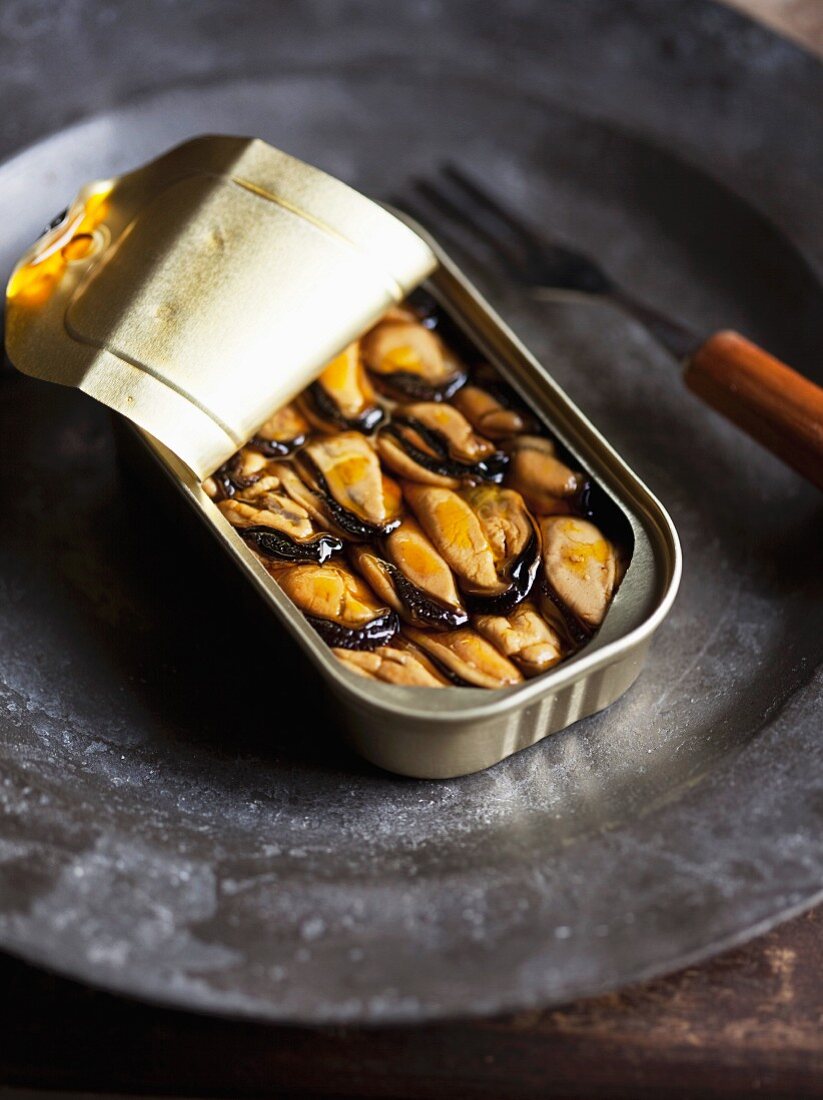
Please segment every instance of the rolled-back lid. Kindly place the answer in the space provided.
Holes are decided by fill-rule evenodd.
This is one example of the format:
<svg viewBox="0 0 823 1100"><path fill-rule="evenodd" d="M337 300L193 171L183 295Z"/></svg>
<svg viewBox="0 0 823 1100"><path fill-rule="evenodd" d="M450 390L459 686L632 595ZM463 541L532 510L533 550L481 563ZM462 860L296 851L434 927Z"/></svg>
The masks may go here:
<svg viewBox="0 0 823 1100"><path fill-rule="evenodd" d="M128 175L86 185L63 217L19 260L7 287L6 350L14 366L29 375L79 388L121 413L167 446L202 479L238 449L270 414L304 388L336 354L418 284L437 266L433 252L416 233L375 203L339 181L256 139L216 136L193 139Z"/></svg>

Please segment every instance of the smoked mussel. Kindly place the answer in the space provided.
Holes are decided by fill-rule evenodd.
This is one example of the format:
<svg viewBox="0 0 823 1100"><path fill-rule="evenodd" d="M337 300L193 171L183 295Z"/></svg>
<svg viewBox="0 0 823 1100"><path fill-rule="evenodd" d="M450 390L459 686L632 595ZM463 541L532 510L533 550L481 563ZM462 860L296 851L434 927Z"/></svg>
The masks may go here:
<svg viewBox="0 0 823 1100"><path fill-rule="evenodd" d="M490 382L483 386L468 384L461 388L454 396L453 403L479 434L496 442L507 440L520 434L535 430L535 420L501 387L496 387Z"/></svg>
<svg viewBox="0 0 823 1100"><path fill-rule="evenodd" d="M592 522L577 516L549 516L540 521L543 545L543 560L546 598L558 608L564 616L571 632L581 640L600 626L614 594L618 578L619 562L615 548Z"/></svg>
<svg viewBox="0 0 823 1100"><path fill-rule="evenodd" d="M310 432L310 425L295 403L289 403L272 415L257 431L252 437L249 443L250 448L269 458L286 457L305 442Z"/></svg>
<svg viewBox="0 0 823 1100"><path fill-rule="evenodd" d="M421 650L406 639L401 637L394 640L391 646L381 646L371 650L350 650L335 648L335 655L351 670L368 679L404 686L423 687L444 687L451 682Z"/></svg>
<svg viewBox="0 0 823 1100"><path fill-rule="evenodd" d="M396 611L405 622L418 626L446 630L457 628L468 621L468 615L460 600L451 569L415 521L407 516L400 526L377 546L361 544L352 549L352 560L376 593Z"/></svg>
<svg viewBox="0 0 823 1100"><path fill-rule="evenodd" d="M473 617L473 625L477 631L517 666L525 677L532 677L548 670L560 661L564 654L564 644L562 634L544 616L531 601L524 601L507 615L481 615Z"/></svg>
<svg viewBox="0 0 823 1100"><path fill-rule="evenodd" d="M342 540L328 533L316 530L307 512L283 493L268 491L263 498L251 504L236 498L225 499L217 504L225 517L243 539L261 556L282 561L323 563L343 548Z"/></svg>
<svg viewBox="0 0 823 1100"><path fill-rule="evenodd" d="M530 435L518 435L507 444L509 459L505 480L506 485L518 491L530 509L538 515L552 515L572 511L585 500L587 482L583 475L574 471L557 457L554 444L546 436Z"/></svg>
<svg viewBox="0 0 823 1100"><path fill-rule="evenodd" d="M376 452L367 438L359 432L344 432L309 443L297 453L291 465L279 464L276 471L289 495L306 509L319 523L347 540L360 541L384 537L400 524L402 499L398 485L383 474Z"/></svg>
<svg viewBox="0 0 823 1100"><path fill-rule="evenodd" d="M466 381L467 371L438 335L418 321L404 318L390 317L377 324L361 341L363 359L370 376L380 390L396 400L429 401L443 401L452 396Z"/></svg>
<svg viewBox="0 0 823 1100"><path fill-rule="evenodd" d="M407 637L426 654L434 664L453 684L494 689L510 686L521 682L523 678L515 665L480 634L469 627L446 632L430 632L408 627L404 629Z"/></svg>
<svg viewBox="0 0 823 1100"><path fill-rule="evenodd" d="M378 432L377 445L380 458L398 476L425 484L455 488L467 481L480 480L501 481L508 457L490 441L476 434L464 416L449 403L421 402L401 406L394 410L391 420Z"/></svg>
<svg viewBox="0 0 823 1100"><path fill-rule="evenodd" d="M251 447L244 447L221 466L204 483L204 487L209 495L218 499L234 497L237 493L252 488L268 471L268 458Z"/></svg>
<svg viewBox="0 0 823 1100"><path fill-rule="evenodd" d="M527 596L533 587L540 563L540 539L538 530L520 495L514 491L493 485L479 485L458 493L453 490L419 485L406 482L403 494L421 526L455 574L469 610L481 614L506 614Z"/></svg>
<svg viewBox="0 0 823 1100"><path fill-rule="evenodd" d="M395 612L380 602L364 581L346 566L336 561L328 561L324 564L268 565L270 573L311 624L331 647L346 649L371 649L388 644L398 632L400 622Z"/></svg>
<svg viewBox="0 0 823 1100"><path fill-rule="evenodd" d="M305 390L300 400L300 405L309 421L317 428L324 431L353 430L368 433L374 430L385 418L384 408L375 400L375 395L362 364L359 343L354 343L332 361L325 369L318 379Z"/></svg>

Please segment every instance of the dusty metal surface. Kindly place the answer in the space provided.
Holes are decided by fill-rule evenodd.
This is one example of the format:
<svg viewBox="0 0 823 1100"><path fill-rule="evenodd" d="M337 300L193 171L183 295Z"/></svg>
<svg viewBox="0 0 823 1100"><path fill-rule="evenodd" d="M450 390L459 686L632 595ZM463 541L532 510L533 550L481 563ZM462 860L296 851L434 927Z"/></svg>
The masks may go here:
<svg viewBox="0 0 823 1100"><path fill-rule="evenodd" d="M410 1020L556 1001L668 968L746 935L813 899L821 885L820 545L823 523L818 496L680 389L663 355L636 329L603 308L529 303L488 277L485 285L507 318L671 510L685 546L684 587L637 686L611 710L476 777L440 783L400 781L368 769L336 743L333 716L305 689L305 724L287 729L278 702L305 676L248 610L236 605L216 572L118 475L107 417L82 397L9 375L0 377L0 439L7 471L0 489L0 797L0 942L12 951L115 989L201 1009L294 1020ZM0 52L7 108L0 123L2 152L89 115L0 169L5 268L86 177L120 171L194 131L254 132L378 195L393 195L447 154L468 164L532 216L597 251L623 281L702 328L729 322L820 377L823 217L819 181L821 66L784 42L707 3L513 4L505 21L468 4L393 6L390 26L376 5L199 5L197 20L166 4L5 4L0 15ZM111 64L83 62L116 38Z"/></svg>

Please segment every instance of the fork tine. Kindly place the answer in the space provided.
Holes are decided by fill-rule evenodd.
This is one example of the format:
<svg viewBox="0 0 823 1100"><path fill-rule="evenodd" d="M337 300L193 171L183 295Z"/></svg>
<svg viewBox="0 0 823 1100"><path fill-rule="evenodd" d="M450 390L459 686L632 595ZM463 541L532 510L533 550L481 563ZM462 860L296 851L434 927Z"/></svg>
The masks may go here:
<svg viewBox="0 0 823 1100"><path fill-rule="evenodd" d="M453 223L457 223L476 241L484 243L510 270L510 274L519 277L523 259L522 250L518 244L490 227L474 218L444 191L426 180L419 180L415 182L415 190L429 204Z"/></svg>
<svg viewBox="0 0 823 1100"><path fill-rule="evenodd" d="M523 220L504 206L453 163L447 161L442 167L443 173L464 197L483 209L489 217L494 218L508 235L520 241L522 258L530 268L531 278L521 273L523 281L542 282L555 289L567 289L596 294L608 293L613 287L613 283L597 261L581 251L555 241L533 229Z"/></svg>
<svg viewBox="0 0 823 1100"><path fill-rule="evenodd" d="M506 232L515 234L530 251L553 246L549 242L542 240L524 221L497 201L494 197L483 189L462 170L452 162L445 162L442 166L442 172L461 192L478 206L482 208L500 224Z"/></svg>
<svg viewBox="0 0 823 1100"><path fill-rule="evenodd" d="M487 268L490 256L494 255L487 242L475 234L463 230L448 218L438 217L433 220L430 211L412 198L404 196L395 202L396 207L404 210L419 222L424 229L430 229L434 235L449 248L464 257L479 268Z"/></svg>

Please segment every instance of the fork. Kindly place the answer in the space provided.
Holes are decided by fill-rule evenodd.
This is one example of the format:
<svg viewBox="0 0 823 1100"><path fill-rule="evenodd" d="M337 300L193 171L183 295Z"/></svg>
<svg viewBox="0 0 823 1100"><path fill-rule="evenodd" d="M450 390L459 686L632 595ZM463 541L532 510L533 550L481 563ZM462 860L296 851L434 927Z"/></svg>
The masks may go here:
<svg viewBox="0 0 823 1100"><path fill-rule="evenodd" d="M460 168L452 164L444 164L439 182L417 180L413 199L398 204L423 225L437 225L442 237L464 255L480 250L495 257L508 277L537 297L548 297L564 291L608 300L644 327L684 368L684 383L699 397L815 485L823 490L823 389L735 331L723 330L703 339L692 330L621 288L591 256L544 236L511 211Z"/></svg>

